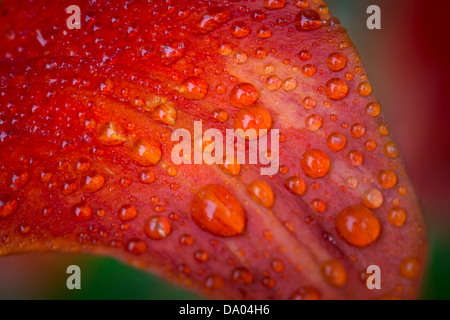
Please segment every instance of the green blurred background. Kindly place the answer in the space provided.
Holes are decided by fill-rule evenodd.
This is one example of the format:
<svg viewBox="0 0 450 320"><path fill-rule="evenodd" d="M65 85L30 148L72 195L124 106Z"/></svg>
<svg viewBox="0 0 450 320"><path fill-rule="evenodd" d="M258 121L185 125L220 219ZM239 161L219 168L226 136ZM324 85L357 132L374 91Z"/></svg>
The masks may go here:
<svg viewBox="0 0 450 320"><path fill-rule="evenodd" d="M450 145L446 136L450 137L448 125L436 134L433 127L439 126L438 121L450 110L446 96L443 103L438 88L443 85L440 79L447 70L442 70L439 42L426 29L430 24L426 19L441 19L438 12L428 13L423 1L409 0L327 0L328 4L333 15L340 18L343 26L347 28L352 39L360 53L377 96L384 107L387 123L391 125L392 133L402 150L411 178L417 189L427 222L429 237L429 262L421 296L424 299L450 299L450 209L449 174L448 164ZM180 289L158 278L108 258L84 255L46 254L31 254L0 259L0 299L202 299L203 297ZM82 290L69 291L66 287L66 267L72 264L80 265L82 272ZM368 30L365 23L367 18L366 9L371 4L380 5L382 12L382 30ZM442 6L448 6L448 1L434 2L443 4L433 6L443 12L450 12ZM432 165L439 169L432 168L426 160L433 156ZM428 142L437 138L442 140L434 141L437 147Z"/></svg>

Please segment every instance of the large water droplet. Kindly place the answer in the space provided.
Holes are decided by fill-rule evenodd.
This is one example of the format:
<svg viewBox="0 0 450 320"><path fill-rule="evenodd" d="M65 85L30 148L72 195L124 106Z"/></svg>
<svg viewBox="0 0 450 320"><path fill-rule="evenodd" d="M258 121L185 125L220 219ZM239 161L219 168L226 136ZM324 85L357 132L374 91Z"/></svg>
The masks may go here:
<svg viewBox="0 0 450 320"><path fill-rule="evenodd" d="M350 244L357 247L365 247L373 243L378 238L381 228L378 220L370 210L360 205L355 205L350 207L349 207L339 213L336 219L336 228L340 235Z"/></svg>
<svg viewBox="0 0 450 320"><path fill-rule="evenodd" d="M319 178L323 177L329 172L330 162L327 154L320 150L311 149L305 152L302 157L300 162L303 172L308 176L312 178Z"/></svg>
<svg viewBox="0 0 450 320"><path fill-rule="evenodd" d="M258 91L252 84L248 83L240 83L233 88L230 93L229 100L232 105L239 108L243 108L251 105L255 103L258 98Z"/></svg>
<svg viewBox="0 0 450 320"><path fill-rule="evenodd" d="M213 234L226 237L229 236L234 236L242 233L246 226L246 215L244 210L239 202L232 193L222 186L213 184L199 189L194 196L191 208L191 216L199 227Z"/></svg>
<svg viewBox="0 0 450 320"><path fill-rule="evenodd" d="M304 9L306 10L301 10L297 15L295 19L295 25L297 30L302 31L309 31L314 30L320 28L322 24L320 16L318 12L312 9Z"/></svg>

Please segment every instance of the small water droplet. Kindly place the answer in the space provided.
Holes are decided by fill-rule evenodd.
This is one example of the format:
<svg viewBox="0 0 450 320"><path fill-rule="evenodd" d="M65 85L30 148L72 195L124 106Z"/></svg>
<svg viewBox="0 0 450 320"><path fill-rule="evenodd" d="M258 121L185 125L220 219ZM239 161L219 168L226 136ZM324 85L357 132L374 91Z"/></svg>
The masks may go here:
<svg viewBox="0 0 450 320"><path fill-rule="evenodd" d="M7 218L16 212L16 211L18 207L18 201L10 196L5 194L0 194L0 219L4 219Z"/></svg>
<svg viewBox="0 0 450 320"><path fill-rule="evenodd" d="M98 173L93 171L83 177L82 181L82 185L83 189L87 192L96 192L100 190L104 185L105 184L105 180L104 176Z"/></svg>
<svg viewBox="0 0 450 320"><path fill-rule="evenodd" d="M322 263L321 268L322 277L330 284L337 287L342 287L346 284L347 280L347 274L345 269L341 263L337 260L329 260Z"/></svg>
<svg viewBox="0 0 450 320"><path fill-rule="evenodd" d="M136 218L137 214L137 211L135 207L131 205L126 205L122 207L121 207L118 212L118 218L122 221L130 221Z"/></svg>
<svg viewBox="0 0 450 320"><path fill-rule="evenodd" d="M391 208L388 212L388 219L391 224L397 227L399 227L403 226L406 220L407 216L407 215L406 211L402 208Z"/></svg>
<svg viewBox="0 0 450 320"><path fill-rule="evenodd" d="M363 194L362 201L365 206L371 209L375 209L380 208L384 201L383 194L377 189L373 188L368 190Z"/></svg>
<svg viewBox="0 0 450 320"><path fill-rule="evenodd" d="M88 204L84 203L82 203L75 205L73 208L74 220L78 222L83 222L88 220L92 218L93 212L91 208Z"/></svg>
<svg viewBox="0 0 450 320"><path fill-rule="evenodd" d="M349 91L349 90L348 86L346 82L342 80L337 78L333 78L326 83L326 89L325 87L326 94L330 99L335 100L341 100L347 96Z"/></svg>
<svg viewBox="0 0 450 320"><path fill-rule="evenodd" d="M341 53L337 52L330 54L327 59L327 65L330 70L334 72L338 72L344 69L347 63L347 59L345 55Z"/></svg>
<svg viewBox="0 0 450 320"><path fill-rule="evenodd" d="M171 232L172 228L170 223L168 219L162 216L152 216L147 222L144 227L145 232L148 237L154 240L158 240L165 239Z"/></svg>
<svg viewBox="0 0 450 320"><path fill-rule="evenodd" d="M329 135L327 139L327 144L329 148L333 151L339 151L343 149L346 145L346 139L344 135L336 132Z"/></svg>
<svg viewBox="0 0 450 320"><path fill-rule="evenodd" d="M268 208L272 208L274 204L275 198L273 191L269 184L268 184L264 181L257 180L250 183L247 187L247 191L252 199L258 203Z"/></svg>

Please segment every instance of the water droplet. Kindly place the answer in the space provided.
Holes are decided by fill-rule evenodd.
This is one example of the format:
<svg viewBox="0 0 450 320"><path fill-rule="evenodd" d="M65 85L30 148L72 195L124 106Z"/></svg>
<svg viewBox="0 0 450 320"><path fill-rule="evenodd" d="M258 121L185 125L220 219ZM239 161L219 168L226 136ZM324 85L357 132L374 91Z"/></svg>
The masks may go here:
<svg viewBox="0 0 450 320"><path fill-rule="evenodd" d="M30 174L26 171L18 171L12 173L10 179L11 182L10 187L13 191L18 191L24 187L28 182L30 178Z"/></svg>
<svg viewBox="0 0 450 320"><path fill-rule="evenodd" d="M412 279L410 280L416 279L420 276L421 272L421 266L422 264L420 260L416 258L407 258L403 260L402 261L400 267L400 275L405 278L408 279Z"/></svg>
<svg viewBox="0 0 450 320"><path fill-rule="evenodd" d="M180 245L185 246L189 246L193 245L194 241L194 237L188 234L185 234L181 236L179 240Z"/></svg>
<svg viewBox="0 0 450 320"><path fill-rule="evenodd" d="M194 196L191 208L191 215L193 219L199 227L213 234L226 237L238 235L242 233L246 226L246 215L244 210L239 202L232 193L228 191L225 187L218 185L212 184L199 189Z"/></svg>
<svg viewBox="0 0 450 320"><path fill-rule="evenodd" d="M79 186L79 185L76 181L72 180L67 180L69 181L65 181L61 187L61 193L66 196L70 195L74 193L78 190Z"/></svg>
<svg viewBox="0 0 450 320"><path fill-rule="evenodd" d="M147 246L145 242L139 239L134 238L130 240L126 243L125 250L133 254L138 255L145 253L147 250Z"/></svg>
<svg viewBox="0 0 450 320"><path fill-rule="evenodd" d="M223 164L219 164L219 166L224 173L234 176L238 175L240 172L241 166L236 157L226 156L224 159L224 160Z"/></svg>
<svg viewBox="0 0 450 320"><path fill-rule="evenodd" d="M273 91L277 90L281 87L282 83L282 81L278 76L274 75L267 77L265 84L268 90Z"/></svg>
<svg viewBox="0 0 450 320"><path fill-rule="evenodd" d="M344 69L347 63L347 59L345 55L341 53L337 52L330 54L327 59L327 65L330 70L334 72L338 72Z"/></svg>
<svg viewBox="0 0 450 320"><path fill-rule="evenodd" d="M318 213L322 213L326 211L327 207L325 202L323 200L319 199L313 199L311 203L311 207L314 211Z"/></svg>
<svg viewBox="0 0 450 320"><path fill-rule="evenodd" d="M306 190L306 185L304 181L301 178L297 177L292 177L288 179L287 179L285 183L286 188L292 193L300 196L304 194Z"/></svg>
<svg viewBox="0 0 450 320"><path fill-rule="evenodd" d="M406 211L402 208L391 208L388 212L388 219L391 224L397 227L399 227L403 226L406 221L407 215Z"/></svg>
<svg viewBox="0 0 450 320"><path fill-rule="evenodd" d="M263 27L258 28L256 34L258 38L263 39L267 39L271 37L272 35L272 34L271 30L266 27L263 26Z"/></svg>
<svg viewBox="0 0 450 320"><path fill-rule="evenodd" d="M53 174L53 173L49 171L44 170L44 171L41 172L40 179L41 182L46 183L50 182L51 178L52 180Z"/></svg>
<svg viewBox="0 0 450 320"><path fill-rule="evenodd" d="M372 88L369 82L363 82L359 84L358 88L358 92L360 95L365 97L370 95L372 92Z"/></svg>
<svg viewBox="0 0 450 320"><path fill-rule="evenodd" d="M358 179L355 177L351 176L346 179L346 183L347 187L351 189L355 189L358 185Z"/></svg>
<svg viewBox="0 0 450 320"><path fill-rule="evenodd" d="M162 152L160 146L155 141L148 139L144 138L140 138L135 142L131 148L131 152L130 155L133 160L139 165L144 166L149 166L157 164L161 160Z"/></svg>
<svg viewBox="0 0 450 320"><path fill-rule="evenodd" d="M208 253L203 250L198 250L194 253L194 257L197 261L202 263L208 261L209 258Z"/></svg>
<svg viewBox="0 0 450 320"><path fill-rule="evenodd" d="M76 167L77 174L78 173L84 173L88 171L91 167L91 163L87 160L85 159L81 159L77 162ZM42 177L44 176L41 176L41 181L44 182L49 182L51 178L51 174L50 172L50 177L48 177L48 181L42 181Z"/></svg>
<svg viewBox="0 0 450 320"><path fill-rule="evenodd" d="M78 222L83 222L88 220L92 218L93 212L91 208L88 204L85 203L81 203L76 205L73 207L74 220Z"/></svg>
<svg viewBox="0 0 450 320"><path fill-rule="evenodd" d="M119 182L121 186L126 187L130 186L132 184L132 180L131 179L127 177L122 177L124 178L121 178Z"/></svg>
<svg viewBox="0 0 450 320"><path fill-rule="evenodd" d="M266 17L266 15L263 11L259 10L256 10L252 12L251 15L252 20L259 22L263 21Z"/></svg>
<svg viewBox="0 0 450 320"><path fill-rule="evenodd" d="M271 128L272 124L272 119L269 112L265 108L261 107L253 106L248 107L240 110L236 115L233 122L233 126L236 131L240 129L244 131L251 129L256 130L256 137L245 137L250 140L254 140L258 138L260 134L259 130L267 130ZM238 135L242 135L241 133L237 132Z"/></svg>
<svg viewBox="0 0 450 320"><path fill-rule="evenodd" d="M297 8L304 9L309 7L309 0L294 0L294 4Z"/></svg>
<svg viewBox="0 0 450 320"><path fill-rule="evenodd" d="M122 207L121 207L118 212L118 218L122 221L130 221L136 218L137 214L137 211L135 207L131 205L126 205Z"/></svg>
<svg viewBox="0 0 450 320"><path fill-rule="evenodd" d="M344 98L348 95L349 90L348 86L346 82L342 80L337 78L333 78L326 83L326 87L325 89L327 97L333 100L340 100Z"/></svg>
<svg viewBox="0 0 450 320"><path fill-rule="evenodd" d="M361 165L363 161L363 155L361 152L353 150L348 153L347 157L351 165L356 167L357 166Z"/></svg>
<svg viewBox="0 0 450 320"><path fill-rule="evenodd" d="M181 59L185 56L187 50L187 46L184 42L176 41L170 41L166 44L161 46L160 48L161 60L164 65L170 65L176 62Z"/></svg>
<svg viewBox="0 0 450 320"><path fill-rule="evenodd" d="M18 202L16 199L12 199L9 195L4 194L0 194L0 219L4 219L7 218L13 214L17 210L18 206Z"/></svg>
<svg viewBox="0 0 450 320"><path fill-rule="evenodd" d="M382 172L381 170L378 176L378 182L381 187L385 189L390 189L394 187L397 183L397 176L395 172L388 170L383 170Z"/></svg>
<svg viewBox="0 0 450 320"><path fill-rule="evenodd" d="M283 90L287 92L294 90L297 86L297 81L295 79L291 78L286 78L288 79L283 80L282 85Z"/></svg>
<svg viewBox="0 0 450 320"><path fill-rule="evenodd" d="M240 83L233 88L230 93L229 98L229 102L234 106L239 108L243 108L252 105L257 101L258 97L258 91L252 84L248 83Z"/></svg>
<svg viewBox="0 0 450 320"><path fill-rule="evenodd" d="M243 267L238 267L234 269L233 270L231 274L231 279L233 282L240 283L247 285L251 284L253 281L253 275L247 268Z"/></svg>
<svg viewBox="0 0 450 320"><path fill-rule="evenodd" d="M265 183L267 182L257 180L250 183L247 187L247 191L251 198L258 203L268 208L272 208L274 204L275 198L273 191L269 184Z"/></svg>
<svg viewBox="0 0 450 320"><path fill-rule="evenodd" d="M304 9L306 10L301 10L297 15L295 19L295 25L297 30L302 31L309 31L314 30L320 28L322 24L320 16L318 12L312 9Z"/></svg>
<svg viewBox="0 0 450 320"><path fill-rule="evenodd" d="M381 107L379 103L375 102L370 102L366 107L365 111L368 116L373 117L377 117L380 115L381 111Z"/></svg>
<svg viewBox="0 0 450 320"><path fill-rule="evenodd" d="M306 118L305 123L307 129L311 131L316 131L320 129L322 127L323 121L322 117L321 117L318 115L314 114Z"/></svg>
<svg viewBox="0 0 450 320"><path fill-rule="evenodd" d="M389 133L389 127L385 124L379 124L377 129L379 134L383 136L387 136Z"/></svg>
<svg viewBox="0 0 450 320"><path fill-rule="evenodd" d="M212 290L220 290L224 285L224 280L221 276L217 275L209 275L206 279L204 284L205 288Z"/></svg>
<svg viewBox="0 0 450 320"><path fill-rule="evenodd" d="M385 153L387 157L392 158L397 158L399 155L400 154L398 149L396 145L392 142L387 142L384 146L384 153Z"/></svg>
<svg viewBox="0 0 450 320"><path fill-rule="evenodd" d="M273 259L275 260L272 260L271 267L276 273L280 273L284 271L285 267L283 262L277 259Z"/></svg>
<svg viewBox="0 0 450 320"><path fill-rule="evenodd" d="M103 187L105 183L105 179L104 176L96 172L90 172L90 173L83 177L82 182L83 189L87 192L95 192L99 190Z"/></svg>
<svg viewBox="0 0 450 320"><path fill-rule="evenodd" d="M303 76L308 78L313 76L317 71L317 70L315 66L311 64L306 64L308 65L304 65L301 69L301 73Z"/></svg>
<svg viewBox="0 0 450 320"><path fill-rule="evenodd" d="M221 55L226 56L232 53L232 49L230 44L226 43L225 44L221 44L218 49L218 53Z"/></svg>
<svg viewBox="0 0 450 320"><path fill-rule="evenodd" d="M316 107L317 103L316 100L310 97L307 97L302 100L302 104L305 109L310 110Z"/></svg>
<svg viewBox="0 0 450 320"><path fill-rule="evenodd" d="M105 82L100 84L100 90L105 93L109 93L114 91L114 87L115 87L113 80L108 78L108 79L105 80Z"/></svg>
<svg viewBox="0 0 450 320"><path fill-rule="evenodd" d="M184 81L183 85L179 88L179 92L186 98L196 100L201 100L205 98L208 92L209 87L208 83L204 80L198 77L189 77Z"/></svg>
<svg viewBox="0 0 450 320"><path fill-rule="evenodd" d="M360 205L355 205L347 208L340 212L337 217L335 222L336 224L336 228L340 235L351 245L358 247L365 247L373 243L379 236L381 227L378 220L370 210Z"/></svg>
<svg viewBox="0 0 450 320"><path fill-rule="evenodd" d="M345 269L341 263L337 260L329 260L322 263L321 268L321 273L323 278L330 284L337 287L342 287L346 284L347 278L347 274Z"/></svg>
<svg viewBox="0 0 450 320"><path fill-rule="evenodd" d="M246 23L242 22L237 22L233 24L230 30L233 37L238 38L243 38L248 36L250 32L250 29Z"/></svg>
<svg viewBox="0 0 450 320"><path fill-rule="evenodd" d="M171 232L172 228L170 223L168 219L162 216L152 216L147 222L144 227L145 232L148 237L154 240L158 240L165 239Z"/></svg>
<svg viewBox="0 0 450 320"><path fill-rule="evenodd" d="M139 175L139 179L142 183L149 184L153 183L155 180L155 176L153 172L146 170L140 173L142 174Z"/></svg>
<svg viewBox="0 0 450 320"><path fill-rule="evenodd" d="M312 300L310 301L316 300L320 300L320 296L319 292L315 289L311 287L303 287L296 291L290 296L290 300Z"/></svg>
<svg viewBox="0 0 450 320"><path fill-rule="evenodd" d="M286 4L285 0L264 0L264 7L271 10L279 9L284 8Z"/></svg>
<svg viewBox="0 0 450 320"><path fill-rule="evenodd" d="M159 105L153 109L152 114L152 118L157 122L172 126L175 125L177 116L177 112L175 108L173 103L164 103L160 105Z"/></svg>
<svg viewBox="0 0 450 320"><path fill-rule="evenodd" d="M375 150L377 146L376 142L372 140L367 140L369 141L366 141L364 146L367 151L371 151Z"/></svg>
<svg viewBox="0 0 450 320"><path fill-rule="evenodd" d="M214 119L218 120L217 121L222 123L228 120L228 113L225 111L221 109L216 109L218 110L214 110L213 117L214 115Z"/></svg>
<svg viewBox="0 0 450 320"><path fill-rule="evenodd" d="M234 55L234 61L235 59L236 63L241 64L245 63L248 59L248 54L242 51L236 51Z"/></svg>
<svg viewBox="0 0 450 320"><path fill-rule="evenodd" d="M377 189L372 188L372 189L367 190L364 194L362 198L362 201L365 206L371 209L375 209L380 208L384 201L383 194Z"/></svg>
<svg viewBox="0 0 450 320"><path fill-rule="evenodd" d="M366 131L366 128L361 124L357 123L352 126L350 130L352 137L357 138L359 138L365 135Z"/></svg>
<svg viewBox="0 0 450 320"><path fill-rule="evenodd" d="M197 24L197 29L203 33L207 33L215 30L230 20L231 14L227 9L216 7L208 8L207 12L199 20Z"/></svg>
<svg viewBox="0 0 450 320"><path fill-rule="evenodd" d="M125 142L127 138L125 131L120 125L116 123L111 121L104 124L102 126L99 131L98 138L98 139L102 144L110 146L116 146L121 144Z"/></svg>
<svg viewBox="0 0 450 320"><path fill-rule="evenodd" d="M310 60L312 55L311 54L308 50L302 50L298 53L298 57L303 61L305 61Z"/></svg>
<svg viewBox="0 0 450 320"><path fill-rule="evenodd" d="M327 154L320 150L312 149L305 152L302 157L300 163L302 169L304 173L308 176L312 178L319 178L323 177L329 172L330 162Z"/></svg>
<svg viewBox="0 0 450 320"><path fill-rule="evenodd" d="M344 135L340 133L333 133L329 135L327 139L327 144L330 149L334 151L339 151L343 149L346 145L346 139Z"/></svg>

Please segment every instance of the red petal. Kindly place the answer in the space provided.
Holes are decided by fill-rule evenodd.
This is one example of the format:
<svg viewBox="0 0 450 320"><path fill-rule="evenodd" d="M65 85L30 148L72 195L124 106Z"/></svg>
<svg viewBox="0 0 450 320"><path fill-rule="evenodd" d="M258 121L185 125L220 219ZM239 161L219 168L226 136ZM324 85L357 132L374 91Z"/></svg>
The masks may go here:
<svg viewBox="0 0 450 320"><path fill-rule="evenodd" d="M415 195L358 56L347 35L322 2L246 1L189 2L178 0L169 5L163 0L151 4L113 5L83 1L81 30L67 30L64 4L45 1L23 4L7 1L1 3L2 46L0 52L0 162L0 251L3 255L32 250L81 251L112 255L214 297L262 299L315 298L351 299L392 297L415 298L425 260L425 231ZM177 142L170 140L174 129L185 128L194 136L194 121L203 120L203 129L280 129L280 172L270 177L260 175L260 165L172 164L171 151ZM382 289L370 291L367 287L365 269L378 264L382 273ZM194 148L209 148L200 142Z"/></svg>

